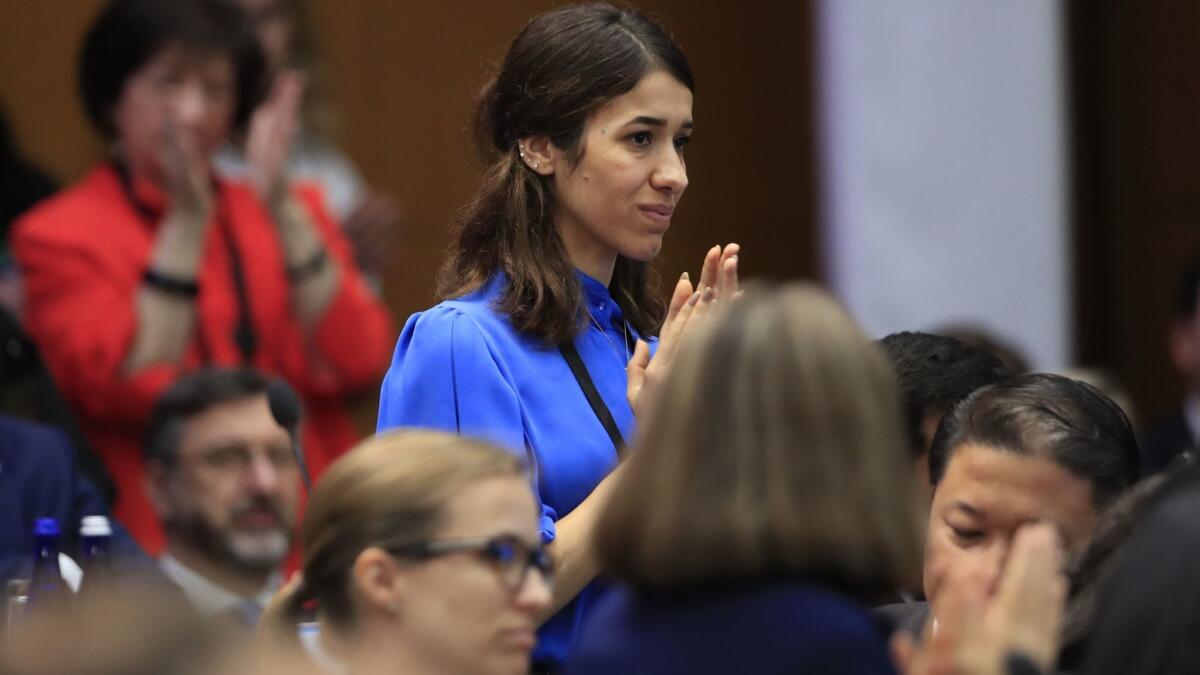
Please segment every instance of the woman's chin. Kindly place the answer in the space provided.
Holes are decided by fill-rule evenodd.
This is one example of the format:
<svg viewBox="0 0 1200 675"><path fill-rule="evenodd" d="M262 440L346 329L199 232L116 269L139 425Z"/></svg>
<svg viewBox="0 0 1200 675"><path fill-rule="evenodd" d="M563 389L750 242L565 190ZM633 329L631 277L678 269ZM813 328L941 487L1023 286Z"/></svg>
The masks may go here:
<svg viewBox="0 0 1200 675"><path fill-rule="evenodd" d="M636 262L648 263L654 260L662 250L662 240L659 238L654 241L632 246L621 252L621 256Z"/></svg>

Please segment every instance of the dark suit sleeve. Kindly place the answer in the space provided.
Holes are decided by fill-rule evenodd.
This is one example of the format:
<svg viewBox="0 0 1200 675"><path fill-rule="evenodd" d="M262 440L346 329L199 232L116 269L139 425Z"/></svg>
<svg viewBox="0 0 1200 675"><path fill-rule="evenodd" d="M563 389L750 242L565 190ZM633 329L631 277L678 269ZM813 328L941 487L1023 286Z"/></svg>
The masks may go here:
<svg viewBox="0 0 1200 675"><path fill-rule="evenodd" d="M0 537L7 554L17 561L16 570L27 567L32 545L32 529L35 518L54 517L62 530L61 552L79 561L79 526L84 515L102 515L108 517L114 530L110 547L114 577L147 577L150 582L162 579L157 566L133 540L122 525L113 519L98 490L76 470L74 450L65 434L54 428L10 418L0 418L0 456L3 460L3 488L8 494L3 503L11 505L11 513L4 514L0 522L5 531Z"/></svg>

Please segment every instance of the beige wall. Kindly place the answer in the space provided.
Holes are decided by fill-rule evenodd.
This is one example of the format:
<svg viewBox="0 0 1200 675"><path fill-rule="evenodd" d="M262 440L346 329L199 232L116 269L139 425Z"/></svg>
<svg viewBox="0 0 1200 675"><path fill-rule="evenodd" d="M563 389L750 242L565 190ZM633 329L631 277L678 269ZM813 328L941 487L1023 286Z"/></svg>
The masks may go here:
<svg viewBox="0 0 1200 675"><path fill-rule="evenodd" d="M315 0L312 11L333 97L339 111L341 144L373 184L402 198L409 216L386 280L386 298L399 319L431 303L434 273L446 244L445 224L470 192L478 167L465 130L472 96L517 30L535 13L559 3L531 0L439 0L422 4L389 0ZM745 275L778 278L813 275L814 267L810 20L807 2L704 2L693 0L652 0L640 4L666 19L692 61L697 77L695 142L688 148L691 186L676 218L659 268L668 279L695 267L707 245L735 239L745 245L742 262ZM7 105L19 142L31 157L65 181L77 178L103 149L88 129L75 96L74 69L80 35L101 3L97 0L11 3L6 9L0 51L0 95Z"/></svg>

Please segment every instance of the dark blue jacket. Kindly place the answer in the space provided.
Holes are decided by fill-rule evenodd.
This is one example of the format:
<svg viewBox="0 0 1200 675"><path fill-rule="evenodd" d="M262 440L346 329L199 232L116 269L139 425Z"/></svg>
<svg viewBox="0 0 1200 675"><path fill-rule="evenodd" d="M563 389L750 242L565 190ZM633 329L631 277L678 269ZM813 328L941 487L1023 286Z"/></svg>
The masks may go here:
<svg viewBox="0 0 1200 675"><path fill-rule="evenodd" d="M0 415L0 580L30 577L33 548L33 524L37 517L52 517L57 519L63 532L62 552L78 561L78 531L82 517L89 515L110 515L107 507L94 487L76 472L75 453L66 435L56 429ZM109 517L114 530L110 549L114 576L136 575L162 579L155 564L137 545L119 523Z"/></svg>
<svg viewBox="0 0 1200 675"><path fill-rule="evenodd" d="M611 592L601 601L583 627L577 647L566 671L567 675L638 675L729 675L739 673L762 675L801 673L812 675L894 675L885 632L869 612L847 597L823 587L801 581L780 581L736 586L714 587L661 595L639 594L624 588Z"/></svg>

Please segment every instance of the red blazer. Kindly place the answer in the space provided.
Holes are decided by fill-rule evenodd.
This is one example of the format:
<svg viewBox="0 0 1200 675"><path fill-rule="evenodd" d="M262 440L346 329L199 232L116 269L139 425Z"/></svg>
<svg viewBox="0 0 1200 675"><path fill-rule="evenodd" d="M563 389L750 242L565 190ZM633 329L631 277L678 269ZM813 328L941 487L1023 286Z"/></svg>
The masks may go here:
<svg viewBox="0 0 1200 675"><path fill-rule="evenodd" d="M327 243L329 255L342 266L341 285L319 323L307 334L291 309L290 290L277 228L249 186L220 180L216 189L226 226L221 228L218 214L210 226L199 273L198 320L195 334L181 363L156 365L128 374L122 368L137 331L136 300L159 224L140 215L127 197L115 168L107 164L91 171L81 182L40 203L15 223L12 247L25 279L27 327L61 389L79 413L85 432L112 474L119 493L113 512L152 555L162 548L162 532L142 485L142 434L154 400L182 374L205 365L239 365L242 357L232 336L239 312L226 239L230 231L240 255L258 348L250 365L291 382L304 399L306 420L302 438L313 478L359 438L345 408L346 396L374 387L389 362L395 332L389 314L365 284L339 229L322 206L318 191L301 188L296 194L309 209ZM163 194L147 182L133 186L139 201L160 214L166 203Z"/></svg>

